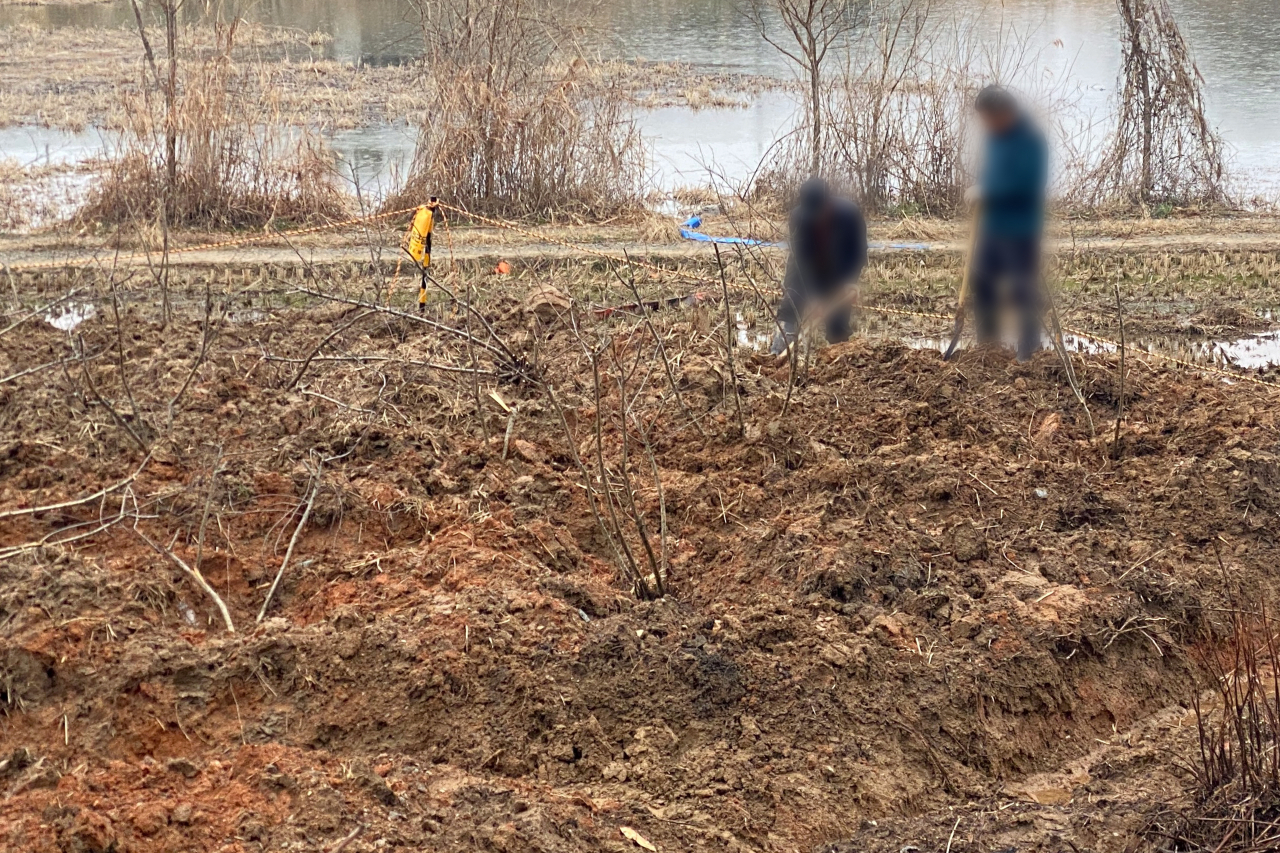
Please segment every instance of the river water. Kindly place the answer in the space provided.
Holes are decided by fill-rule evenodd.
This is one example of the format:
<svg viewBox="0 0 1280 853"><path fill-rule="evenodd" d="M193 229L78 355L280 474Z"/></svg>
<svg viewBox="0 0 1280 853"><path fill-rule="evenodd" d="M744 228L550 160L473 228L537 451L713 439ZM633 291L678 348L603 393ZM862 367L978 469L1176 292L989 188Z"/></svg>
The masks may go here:
<svg viewBox="0 0 1280 853"><path fill-rule="evenodd" d="M1231 147L1234 166L1251 190L1280 199L1280 2L1276 0L1169 0L1206 81L1211 118ZM732 0L604 0L587 25L601 55L612 58L684 62L703 70L783 77L791 73L776 51L745 26ZM1067 77L1083 108L1102 113L1113 94L1119 64L1118 17L1113 0L938 0L938 7L976 24L976 37L993 42L1016 33L1034 53L1040 73ZM709 162L732 177L746 173L795 119L796 103L775 89L740 109L667 108L643 111L639 117L654 154L655 184L664 188L705 183ZM407 0L263 0L251 6L251 16L264 22L333 35L326 49L332 58L355 63L396 63L414 58L420 38ZM0 26L21 22L50 27L130 26L133 17L127 0L100 3L28 6L0 5ZM387 175L405 168L413 147L410 128L391 126L341 133L332 142L346 158ZM14 129L0 133L0 155L24 160L58 149L70 157L97 139L92 132L74 137Z"/></svg>

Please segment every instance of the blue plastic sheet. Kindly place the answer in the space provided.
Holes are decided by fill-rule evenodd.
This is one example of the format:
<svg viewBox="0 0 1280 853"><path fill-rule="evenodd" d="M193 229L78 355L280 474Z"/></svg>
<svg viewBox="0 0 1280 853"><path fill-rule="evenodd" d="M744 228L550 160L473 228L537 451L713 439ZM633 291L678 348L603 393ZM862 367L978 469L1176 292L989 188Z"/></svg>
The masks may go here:
<svg viewBox="0 0 1280 853"><path fill-rule="evenodd" d="M786 242L773 242L734 236L715 236L704 234L697 230L702 226L701 216L694 215L681 224L680 233L682 238L693 241L726 245L742 245L751 247L786 248ZM931 246L925 243L892 243L870 242L868 248L882 250L927 251Z"/></svg>
<svg viewBox="0 0 1280 853"><path fill-rule="evenodd" d="M786 244L732 236L713 236L701 233L688 228L682 227L680 231L682 237L689 240L706 243L729 244L735 244L756 247L772 247L785 248Z"/></svg>

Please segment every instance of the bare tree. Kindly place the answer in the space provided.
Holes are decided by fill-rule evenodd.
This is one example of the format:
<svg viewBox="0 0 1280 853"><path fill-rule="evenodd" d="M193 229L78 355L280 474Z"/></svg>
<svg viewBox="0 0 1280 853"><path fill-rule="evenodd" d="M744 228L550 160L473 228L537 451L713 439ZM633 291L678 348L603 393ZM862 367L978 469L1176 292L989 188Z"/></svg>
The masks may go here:
<svg viewBox="0 0 1280 853"><path fill-rule="evenodd" d="M963 147L962 135L966 122L953 121L956 101L967 100L968 88L953 69L926 67L936 24L930 21L934 0L904 0L896 5L880 9L860 40L860 48L844 62L833 96L831 140L835 155L851 178L862 203L873 210L887 210L906 184L932 184L923 173L941 174L944 187L962 183L954 177Z"/></svg>
<svg viewBox="0 0 1280 853"><path fill-rule="evenodd" d="M1226 200L1224 150L1223 142L1207 121L1203 90L1204 83L1167 0L1116 0L1122 23L1122 64L1117 125L1091 186L1094 203L1113 201L1146 204L1177 202L1221 203Z"/></svg>
<svg viewBox="0 0 1280 853"><path fill-rule="evenodd" d="M820 71L820 147L816 152L808 135L795 134L782 138L765 157L747 192L757 201L781 198L819 161L824 178L855 195L865 210L888 215L950 215L961 209L963 190L970 184L974 144L971 115L973 96L984 84L999 83L1013 89L1044 121L1058 148L1076 151L1080 129L1087 127L1070 67L1051 69L1052 57L1031 37L1001 22L996 28L982 13L954 9L942 0L879 0L860 5L855 26ZM1073 186L1084 169L1075 166L1060 170L1064 186Z"/></svg>
<svg viewBox="0 0 1280 853"><path fill-rule="evenodd" d="M823 145L823 74L831 49L846 41L859 23L854 4L848 0L752 0L741 8L742 13L761 37L801 71L807 84L806 99L810 140L810 171L816 174L821 168Z"/></svg>

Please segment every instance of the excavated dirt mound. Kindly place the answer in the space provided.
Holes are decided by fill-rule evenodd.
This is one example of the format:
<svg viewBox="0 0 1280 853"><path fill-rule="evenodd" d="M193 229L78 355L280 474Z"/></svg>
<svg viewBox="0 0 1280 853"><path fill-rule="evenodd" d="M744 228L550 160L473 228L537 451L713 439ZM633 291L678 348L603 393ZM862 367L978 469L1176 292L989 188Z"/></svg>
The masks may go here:
<svg viewBox="0 0 1280 853"><path fill-rule="evenodd" d="M1116 363L1089 357L1078 361L1098 439L1052 353L1020 366L999 352L975 351L948 365L935 353L857 341L821 350L791 391L788 367L763 358L736 362L743 426L710 309L663 325L665 364L643 326L606 326L598 396L588 349L564 326L540 326L514 307L498 330L552 388L430 369L444 346L404 318L311 307L220 328L188 316L166 326L126 310L117 329L105 311L69 335L34 322L0 339L5 376L45 363L58 365L0 385L0 696L0 848L18 851L285 851L344 850L522 851L933 851L1138 851L1151 807L1191 796L1196 672L1189 650L1218 638L1226 583L1254 596L1273 591L1279 562L1280 446L1275 392L1131 363L1120 456L1111 453ZM620 508L633 498L668 577L665 597L637 600L618 545L646 564L634 524L611 547L599 497L598 457ZM165 552L198 569L226 604L237 631L228 633L213 602ZM254 622L297 528L297 543L263 621ZM353 321L306 366L307 355L348 319Z"/></svg>

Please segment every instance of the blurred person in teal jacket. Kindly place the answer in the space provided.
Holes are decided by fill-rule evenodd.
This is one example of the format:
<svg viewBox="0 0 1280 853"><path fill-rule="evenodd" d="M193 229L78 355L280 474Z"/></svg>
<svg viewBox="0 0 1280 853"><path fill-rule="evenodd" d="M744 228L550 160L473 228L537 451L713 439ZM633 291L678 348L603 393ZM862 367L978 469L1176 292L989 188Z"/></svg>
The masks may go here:
<svg viewBox="0 0 1280 853"><path fill-rule="evenodd" d="M980 342L997 342L1000 332L1000 313L1005 304L1013 304L1019 315L1018 360L1028 360L1040 346L1041 317L1044 304L1041 271L1041 247L1048 176L1048 147L1043 135L1009 92L997 86L988 86L979 93L974 105L985 132L984 156L979 183L965 194L967 203L979 206L978 233L971 264L977 334Z"/></svg>

